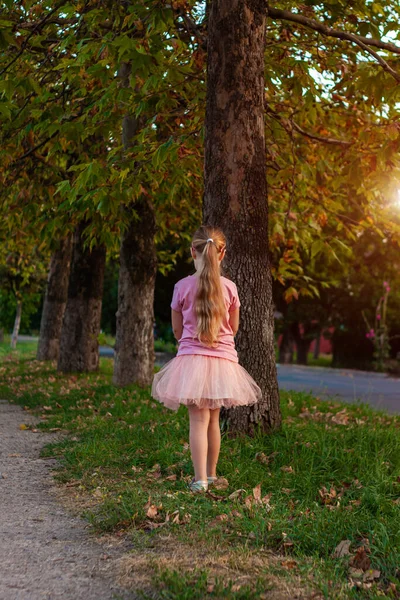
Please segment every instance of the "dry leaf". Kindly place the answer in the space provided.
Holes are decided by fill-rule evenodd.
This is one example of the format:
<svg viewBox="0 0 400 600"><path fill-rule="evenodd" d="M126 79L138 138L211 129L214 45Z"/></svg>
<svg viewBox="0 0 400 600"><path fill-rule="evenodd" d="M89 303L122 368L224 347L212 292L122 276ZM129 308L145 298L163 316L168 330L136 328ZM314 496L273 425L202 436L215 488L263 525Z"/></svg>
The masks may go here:
<svg viewBox="0 0 400 600"><path fill-rule="evenodd" d="M294 469L290 466L282 466L281 469L282 471L290 473L294 473Z"/></svg>
<svg viewBox="0 0 400 600"><path fill-rule="evenodd" d="M28 430L29 428L29 426L25 424L20 424L19 427L20 430Z"/></svg>
<svg viewBox="0 0 400 600"><path fill-rule="evenodd" d="M364 573L362 569L358 569L353 567L350 567L349 570L349 574L350 576L355 578L360 579L363 577Z"/></svg>
<svg viewBox="0 0 400 600"><path fill-rule="evenodd" d="M342 557L350 554L349 547L350 549L351 541L349 540L342 540L337 546L331 555L335 558L340 558Z"/></svg>
<svg viewBox="0 0 400 600"><path fill-rule="evenodd" d="M213 485L214 489L222 491L222 490L226 490L229 486L229 483L227 479L223 477L218 477L216 481L215 481Z"/></svg>
<svg viewBox="0 0 400 600"><path fill-rule="evenodd" d="M251 496L249 495L245 497L244 502L245 506L249 509L251 509L253 505L254 501L254 498Z"/></svg>
<svg viewBox="0 0 400 600"><path fill-rule="evenodd" d="M266 454L262 452L258 452L255 456L256 460L262 464L268 465L267 464L269 463L269 459L267 455Z"/></svg>
<svg viewBox="0 0 400 600"><path fill-rule="evenodd" d="M281 566L282 566L286 569L292 569L297 567L297 562L294 560L285 560L280 562Z"/></svg>
<svg viewBox="0 0 400 600"><path fill-rule="evenodd" d="M220 523L228 520L228 515L226 514L222 514L218 515L208 523L210 527L214 527L216 526Z"/></svg>
<svg viewBox="0 0 400 600"><path fill-rule="evenodd" d="M171 474L173 475L170 475L166 477L165 476L165 480L170 481L176 481L177 477L177 475L175 474Z"/></svg>
<svg viewBox="0 0 400 600"><path fill-rule="evenodd" d="M363 580L365 582L369 582L380 578L381 573L379 570L369 569L364 573Z"/></svg>
<svg viewBox="0 0 400 600"><path fill-rule="evenodd" d="M157 516L158 512L158 510L156 506L154 505L150 505L146 513L146 515L148 518L153 519Z"/></svg>
<svg viewBox="0 0 400 600"><path fill-rule="evenodd" d="M228 496L228 500L234 500L239 498L246 490L243 489L239 489L235 491Z"/></svg>
<svg viewBox="0 0 400 600"><path fill-rule="evenodd" d="M253 496L256 503L256 504L260 504L262 503L261 496L261 483L254 488L253 489Z"/></svg>
<svg viewBox="0 0 400 600"><path fill-rule="evenodd" d="M158 512L158 510L156 506L151 503L151 496L149 496L149 498L147 502L143 507L147 517L151 519L153 519L157 516Z"/></svg>
<svg viewBox="0 0 400 600"><path fill-rule="evenodd" d="M362 546L356 549L356 554L350 559L349 563L352 567L357 569L361 569L366 572L370 567L371 560L367 554L365 546Z"/></svg>

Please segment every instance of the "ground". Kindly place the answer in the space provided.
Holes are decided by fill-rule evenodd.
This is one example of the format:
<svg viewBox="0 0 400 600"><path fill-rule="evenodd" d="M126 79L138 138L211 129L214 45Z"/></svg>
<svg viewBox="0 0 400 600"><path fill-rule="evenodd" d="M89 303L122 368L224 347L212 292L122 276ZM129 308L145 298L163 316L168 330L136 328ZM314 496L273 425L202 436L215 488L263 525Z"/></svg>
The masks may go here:
<svg viewBox="0 0 400 600"><path fill-rule="evenodd" d="M87 600L110 600L134 598L134 594L125 592L117 584L118 560L123 552L125 541L119 547L114 539L107 543L88 534L86 522L64 506L51 472L55 464L54 459L40 458L40 452L45 443L55 440L55 434L51 434L20 429L21 424L34 423L33 417L18 407L0 400L0 562L1 566L0 595L1 600L76 600L81 597Z"/></svg>

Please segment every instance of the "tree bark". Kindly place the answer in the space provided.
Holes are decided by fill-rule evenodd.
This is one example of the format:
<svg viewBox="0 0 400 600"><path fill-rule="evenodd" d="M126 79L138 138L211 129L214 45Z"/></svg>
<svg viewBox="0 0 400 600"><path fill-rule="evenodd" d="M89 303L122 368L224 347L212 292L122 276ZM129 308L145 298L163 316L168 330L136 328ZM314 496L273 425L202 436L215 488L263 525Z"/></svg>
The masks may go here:
<svg viewBox="0 0 400 600"><path fill-rule="evenodd" d="M40 334L37 353L37 360L58 360L60 340L63 318L68 295L68 289L70 266L72 250L72 236L68 236L61 242L60 246L53 254L51 260L46 291L42 313L40 329Z"/></svg>
<svg viewBox="0 0 400 600"><path fill-rule="evenodd" d="M309 336L310 332L314 328L306 325L304 327L303 336L300 332L300 326L298 322L294 322L291 326L291 330L293 337L295 341L297 354L296 360L296 364L304 365L308 365L308 351L310 347L313 338Z"/></svg>
<svg viewBox="0 0 400 600"><path fill-rule="evenodd" d="M124 208L128 223L128 227L122 238L120 252L120 267L118 287L118 308L116 316L116 336L113 383L122 386L134 383L143 386L150 385L154 372L154 292L157 267L157 258L155 244L156 221L154 208L150 200L143 195L139 200L130 207ZM124 148L128 149L132 142L140 125L139 119L126 114L122 122L122 140ZM128 86L131 67L129 63L122 63L119 73L123 86ZM139 218L132 219L133 209Z"/></svg>
<svg viewBox="0 0 400 600"><path fill-rule="evenodd" d="M319 331L317 336L315 339L315 346L313 356L314 359L318 359L320 354L320 346L322 333L323 332Z"/></svg>
<svg viewBox="0 0 400 600"><path fill-rule="evenodd" d="M229 410L228 427L235 433L253 433L257 425L264 431L272 431L281 425L281 417L274 348L274 315L268 237L268 218L264 113L264 63L266 6L264 0L212 0L208 28L208 78L205 137L205 189L203 215L204 223L221 227L225 233L228 241L225 270L237 284L242 304L240 329L236 339L240 361L261 387L263 394L262 400L254 406Z"/></svg>
<svg viewBox="0 0 400 600"><path fill-rule="evenodd" d="M145 199L134 205L140 220L131 222L122 239L120 254L120 268L118 288L118 310L116 316L116 337L113 380L116 385L123 386L133 383L143 386L150 385L154 372L154 291L157 261L154 242L155 228L155 218L153 205Z"/></svg>
<svg viewBox="0 0 400 600"><path fill-rule="evenodd" d="M15 318L13 331L11 339L11 349L15 349L17 344L20 327L22 312L22 301L18 300L17 303L16 317Z"/></svg>
<svg viewBox="0 0 400 600"><path fill-rule="evenodd" d="M75 232L68 293L68 298L65 310L60 341L60 351L58 363L58 370L64 372L84 372L97 371L99 362L98 347L98 337L100 330L101 310L106 253L105 246L95 246L92 250L84 246L83 232L88 223L82 221Z"/></svg>

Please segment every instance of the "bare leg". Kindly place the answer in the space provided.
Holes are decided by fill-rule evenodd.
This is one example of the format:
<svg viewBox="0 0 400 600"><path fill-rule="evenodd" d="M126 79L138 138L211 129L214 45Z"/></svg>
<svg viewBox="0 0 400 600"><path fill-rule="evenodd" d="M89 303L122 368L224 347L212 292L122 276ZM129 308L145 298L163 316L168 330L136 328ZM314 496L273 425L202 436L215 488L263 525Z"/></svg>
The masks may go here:
<svg viewBox="0 0 400 600"><path fill-rule="evenodd" d="M220 426L219 421L220 409L210 410L210 420L208 428L208 443L207 466L207 473L209 477L216 477L216 469L219 456L221 441Z"/></svg>
<svg viewBox="0 0 400 600"><path fill-rule="evenodd" d="M208 443L207 432L210 420L210 409L201 409L195 406L189 406L190 432L190 447L195 474L195 481L207 481L207 459Z"/></svg>

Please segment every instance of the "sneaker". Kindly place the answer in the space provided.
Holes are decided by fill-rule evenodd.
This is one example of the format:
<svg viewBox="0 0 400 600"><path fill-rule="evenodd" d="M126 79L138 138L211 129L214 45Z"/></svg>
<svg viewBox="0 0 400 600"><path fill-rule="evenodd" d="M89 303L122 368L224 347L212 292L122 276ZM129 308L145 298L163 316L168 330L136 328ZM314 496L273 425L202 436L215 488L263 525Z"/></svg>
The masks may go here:
<svg viewBox="0 0 400 600"><path fill-rule="evenodd" d="M189 490L193 493L198 493L209 490L208 489L208 481L201 481L203 480L195 481L194 478L193 478L189 485Z"/></svg>
<svg viewBox="0 0 400 600"><path fill-rule="evenodd" d="M214 485L215 483L218 479L218 477L214 476L210 477L207 478L208 482L209 487L210 485Z"/></svg>

